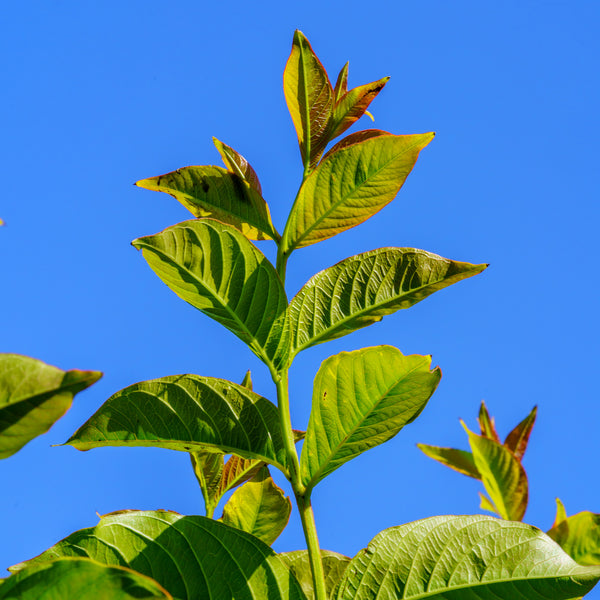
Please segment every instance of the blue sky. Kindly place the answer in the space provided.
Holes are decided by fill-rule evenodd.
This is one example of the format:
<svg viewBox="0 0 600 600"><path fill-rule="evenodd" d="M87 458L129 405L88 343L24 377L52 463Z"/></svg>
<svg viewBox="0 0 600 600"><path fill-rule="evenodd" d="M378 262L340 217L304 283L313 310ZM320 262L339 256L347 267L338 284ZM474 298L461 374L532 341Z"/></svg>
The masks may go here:
<svg viewBox="0 0 600 600"><path fill-rule="evenodd" d="M362 226L292 255L288 267L288 296L293 295L312 274L348 256L382 246L419 247L456 260L492 264L484 274L454 286L353 335L308 350L296 359L291 377L293 425L304 429L310 412L311 382L322 360L339 351L390 343L406 353L431 354L444 373L441 385L421 417L390 442L344 465L315 490L314 503L322 547L353 555L383 528L437 514L478 514L477 483L441 467L418 452L416 442L467 448L459 417L474 428L479 402L484 398L504 435L537 403L540 414L525 461L530 483L530 504L525 520L547 530L554 519L554 497L561 497L569 514L584 510L600 511L600 489L594 460L599 450L600 411L595 378L599 359L597 306L600 287L593 270L597 258L598 182L600 6L596 1L380 2L225 3L134 1L125 3L57 0L10 3L3 7L2 65L3 197L0 214L7 224L0 232L4 282L1 351L27 354L63 368L102 369L105 378L77 398L70 412L50 431L3 464L1 568L35 555L73 530L95 524L98 514L126 508L166 508L189 514L203 514L202 498L185 455L169 451L113 448L81 453L69 447L57 447L113 393L137 381L187 372L239 381L251 368L256 391L274 400L274 389L266 370L240 340L179 299L159 281L129 242L190 217L173 198L135 188L132 182L192 164L221 164L210 139L213 135L242 152L257 170L276 225L281 230L302 174L297 142L282 92L282 74L296 27L305 33L333 79L348 59L351 87L390 75L392 79L371 107L376 127L399 134L437 132L395 201ZM274 547L281 551L304 547L299 522L295 517ZM260 248L273 258L273 248L262 242Z"/></svg>

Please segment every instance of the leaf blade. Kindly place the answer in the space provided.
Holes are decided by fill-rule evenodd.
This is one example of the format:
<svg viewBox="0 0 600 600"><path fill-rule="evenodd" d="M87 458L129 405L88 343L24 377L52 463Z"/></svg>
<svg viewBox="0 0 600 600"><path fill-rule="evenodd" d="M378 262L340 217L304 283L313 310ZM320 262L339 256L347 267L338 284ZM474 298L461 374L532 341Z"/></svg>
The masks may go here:
<svg viewBox="0 0 600 600"><path fill-rule="evenodd" d="M287 461L279 427L278 408L269 401L241 386L225 380L189 375L179 375L141 382L128 387L109 398L100 408L66 443L80 450L86 450L105 446L158 447L188 452L196 450L236 454L243 457L270 463L287 473ZM152 420L147 418L146 414L153 414Z"/></svg>
<svg viewBox="0 0 600 600"><path fill-rule="evenodd" d="M310 44L302 32L296 30L293 40L292 49L284 70L284 94L289 111L296 130L302 158L305 168L315 163L324 149L328 141L326 136L329 119L333 105L333 90L326 71L314 52Z"/></svg>
<svg viewBox="0 0 600 600"><path fill-rule="evenodd" d="M312 408L300 462L300 472L302 481L308 490L344 463L365 451L387 441L418 416L435 390L441 377L441 371L437 368L430 370L431 357L413 355L404 357L399 350L390 346L379 346L350 352L343 352L324 360L315 378Z"/></svg>
<svg viewBox="0 0 600 600"><path fill-rule="evenodd" d="M298 583L290 575L289 571L273 551L258 539L246 533L205 517L188 517L167 511L125 511L104 516L96 527L81 530L72 534L36 558L11 568L16 571L27 565L38 564L64 556L85 556L106 565L125 566L153 578L175 598L182 600L196 600L200 598L269 598L275 600L303 600L304 596Z"/></svg>
<svg viewBox="0 0 600 600"><path fill-rule="evenodd" d="M289 316L292 341L291 357L310 346L337 338L378 321L384 316L413 305L435 292L457 282L482 272L487 266L454 261L420 250L409 248L381 248L346 259L312 277L291 301L289 309Z"/></svg>
<svg viewBox="0 0 600 600"><path fill-rule="evenodd" d="M304 247L329 238L353 227L368 219L393 200L416 163L419 152L435 137L432 133L405 136L385 135L370 138L339 150L328 155L303 182L287 222L281 241L283 254L289 255L294 249Z"/></svg>
<svg viewBox="0 0 600 600"><path fill-rule="evenodd" d="M258 176L255 171L246 159L240 154L228 145L213 137L213 142L219 152L224 163L229 171L236 174L246 181L256 192L262 196L262 190Z"/></svg>
<svg viewBox="0 0 600 600"><path fill-rule="evenodd" d="M537 406L534 407L527 417L516 426L507 436L504 444L515 456L518 460L522 460L526 450L533 427L534 426L537 414Z"/></svg>
<svg viewBox="0 0 600 600"><path fill-rule="evenodd" d="M189 166L159 176L143 179L136 182L136 186L152 191L164 192L172 196L182 204L197 218L212 218L228 224L236 228L250 240L280 239L272 224L268 206L255 186L241 176L216 166Z"/></svg>
<svg viewBox="0 0 600 600"><path fill-rule="evenodd" d="M36 359L15 354L0 354L0 459L10 457L36 437L48 431L53 424L69 409L76 394L88 388L102 377L102 373L95 371L84 371L76 370L64 371Z"/></svg>
<svg viewBox="0 0 600 600"><path fill-rule="evenodd" d="M570 600L586 593L595 585L600 577L600 568L579 566L569 557L545 534L528 525L481 516L445 516L426 519L386 530L377 535L368 546L353 559L345 572L335 600L373 600L377 598L400 598L406 600L444 600L448 598L471 598L475 600L513 600L517 597L544 600Z"/></svg>
<svg viewBox="0 0 600 600"><path fill-rule="evenodd" d="M286 527L292 510L291 501L275 483L271 477L267 468L263 466L256 475L235 491L225 506L223 511L222 522L252 534L268 545L272 545Z"/></svg>
<svg viewBox="0 0 600 600"><path fill-rule="evenodd" d="M458 449L441 447L424 444L417 444L417 446L425 455L462 474L478 480L480 480L481 477L475 465L472 453Z"/></svg>
<svg viewBox="0 0 600 600"><path fill-rule="evenodd" d="M132 243L136 248L141 250L149 265L168 287L184 300L220 323L244 341L257 356L271 368L276 368L285 362L288 349L288 332L286 320L287 298L279 277L271 264L262 253L234 228L217 221L207 219L186 221L168 228L157 234L136 239Z"/></svg>

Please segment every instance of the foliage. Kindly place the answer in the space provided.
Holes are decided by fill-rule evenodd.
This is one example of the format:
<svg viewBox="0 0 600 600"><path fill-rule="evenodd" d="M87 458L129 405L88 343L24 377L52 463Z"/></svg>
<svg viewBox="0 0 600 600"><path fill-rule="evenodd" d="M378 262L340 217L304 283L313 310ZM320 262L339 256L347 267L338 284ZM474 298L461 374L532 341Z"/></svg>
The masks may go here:
<svg viewBox="0 0 600 600"><path fill-rule="evenodd" d="M66 442L80 450L109 446L170 448L188 454L205 500L206 516L184 516L166 511L126 511L103 516L97 526L75 532L33 560L12 567L13 575L0 586L0 597L34 597L63 576L75 592L61 590L62 598L96 598L97 589L111 589L111 597L137 597L226 600L232 598L304 599L447 598L511 599L519 596L566 600L581 597L600 579L600 566L579 566L549 536L527 525L486 517L435 517L385 530L353 558L320 549L311 503L312 489L336 469L367 450L388 441L420 415L440 381L441 373L428 356L405 356L396 347L380 346L337 354L324 361L315 377L311 416L306 433L292 429L287 374L298 353L371 324L442 289L483 271L487 265L457 262L415 248L380 248L348 258L312 277L290 302L285 291L286 265L293 251L323 241L358 225L391 203L416 164L420 152L433 140L433 133L398 135L375 129L353 132L328 149L329 145L359 119L387 82L388 77L348 90L348 64L342 68L334 86L305 36L297 30L284 74L284 92L298 139L303 168L302 181L281 235L273 225L257 174L244 157L221 141L214 141L226 167L194 166L139 181L139 187L168 193L188 208L195 218L133 241L152 269L173 292L239 337L270 371L276 391L277 404L253 392L249 373L241 384L191 373L136 383L115 394ZM483 479L503 517L519 517L526 493L519 464L529 435L526 425L502 446L492 436L494 423L486 421L487 436L471 435L473 452L440 452L446 462L459 465L461 472ZM269 546L287 523L291 503L270 477L269 466L278 469L288 479L303 526L308 549L277 555ZM277 261L273 266L253 242L266 239L277 246ZM219 503L233 489L219 521L212 518ZM554 539L569 539L569 535L556 529ZM305 437L300 456L295 444ZM497 475L507 464L506 478Z"/></svg>

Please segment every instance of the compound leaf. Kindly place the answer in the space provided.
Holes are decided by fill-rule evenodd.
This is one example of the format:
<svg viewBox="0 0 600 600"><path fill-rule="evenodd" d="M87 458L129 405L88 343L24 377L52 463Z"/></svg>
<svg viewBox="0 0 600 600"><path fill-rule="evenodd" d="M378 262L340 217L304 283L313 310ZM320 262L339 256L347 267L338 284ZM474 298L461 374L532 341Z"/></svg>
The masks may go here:
<svg viewBox="0 0 600 600"><path fill-rule="evenodd" d="M66 371L29 357L13 354L0 354L0 459L10 457L34 438L48 431L53 424L70 408L74 396L90 386L101 378L102 373L95 371L86 371L74 370Z"/></svg>
<svg viewBox="0 0 600 600"><path fill-rule="evenodd" d="M306 167L316 164L328 141L327 134L329 120L333 106L333 90L326 72L303 33L297 30L294 35L291 53L286 65L284 73L284 92L287 105L297 133L303 163Z"/></svg>
<svg viewBox="0 0 600 600"><path fill-rule="evenodd" d="M417 444L417 447L427 456L460 473L479 480L481 477L475 465L472 453L458 449L433 446L424 444Z"/></svg>
<svg viewBox="0 0 600 600"><path fill-rule="evenodd" d="M291 301L289 309L290 328L292 333L292 348L291 357L310 346L340 337L378 321L384 316L413 305L437 291L481 272L486 268L485 264L475 265L468 263L452 261L424 251L411 248L381 248L346 259L312 277Z"/></svg>
<svg viewBox="0 0 600 600"><path fill-rule="evenodd" d="M189 452L210 450L226 454L233 453L245 458L267 462L287 472L286 454L280 431L278 408L269 401L241 386L225 380L188 375L166 377L134 384L114 394L66 443L80 450L110 446L157 447Z"/></svg>
<svg viewBox="0 0 600 600"><path fill-rule="evenodd" d="M484 436L477 435L465 428L468 434L475 465L481 475L481 479L497 512L502 518L513 521L521 521L526 511L528 500L528 486L527 475L521 464L507 448L495 441Z"/></svg>
<svg viewBox="0 0 600 600"><path fill-rule="evenodd" d="M328 155L303 182L288 219L281 243L281 252L287 256L296 248L304 247L329 238L361 223L376 213L394 199L416 162L419 153L434 137L433 133L412 135L381 135L350 145Z"/></svg>
<svg viewBox="0 0 600 600"><path fill-rule="evenodd" d="M315 378L311 413L301 458L300 468L302 480L309 490L330 473L346 462L365 451L389 440L418 416L435 390L441 377L441 371L437 368L430 370L431 357L415 355L405 356L396 348L389 346L379 346L350 352L344 352L326 359L322 364Z"/></svg>
<svg viewBox="0 0 600 600"><path fill-rule="evenodd" d="M172 596L153 579L125 567L104 565L85 558L74 558L62 558L34 564L16 573L0 586L0 600L172 600Z"/></svg>
<svg viewBox="0 0 600 600"><path fill-rule="evenodd" d="M169 511L125 511L104 516L96 527L81 530L72 534L33 560L15 566L10 570L18 570L30 564L42 564L61 557L87 557L103 565L123 566L153 578L177 600L197 600L201 598L267 598L271 600L305 600L299 585L281 560L268 546L252 535L208 518L196 516L183 516Z"/></svg>
<svg viewBox="0 0 600 600"><path fill-rule="evenodd" d="M210 217L236 227L250 240L276 239L280 238L273 226L268 207L261 195L250 182L238 174L216 166L188 166L160 176L145 179L135 182L137 186L145 189L167 193L175 198L195 216L199 218Z"/></svg>
<svg viewBox="0 0 600 600"><path fill-rule="evenodd" d="M278 554L288 567L300 584L307 600L315 600L313 579L308 552L307 550L301 550ZM321 558L324 572L326 589L329 597L334 598L333 594L343 575L351 559L348 557L338 553L330 551L321 550Z"/></svg>
<svg viewBox="0 0 600 600"><path fill-rule="evenodd" d="M286 323L287 298L282 284L274 268L261 252L234 228L213 220L190 220L170 227L155 235L140 238L131 243L141 251L150 266L169 288L181 298L225 326L247 344L255 354L271 368L277 368L285 361L288 348L288 333Z"/></svg>
<svg viewBox="0 0 600 600"><path fill-rule="evenodd" d="M466 599L471 600L514 600L518 598L544 600L572 600L590 591L600 578L600 567L586 567L578 565L554 542L542 532L528 525L481 516L440 516L385 530L375 537L366 549L359 552L346 569L335 600L373 600L377 599L432 600Z"/></svg>
<svg viewBox="0 0 600 600"><path fill-rule="evenodd" d="M274 482L267 468L263 466L256 475L235 491L224 507L222 522L252 534L268 545L272 544L286 527L289 519L292 507L290 499L286 497L283 491Z"/></svg>

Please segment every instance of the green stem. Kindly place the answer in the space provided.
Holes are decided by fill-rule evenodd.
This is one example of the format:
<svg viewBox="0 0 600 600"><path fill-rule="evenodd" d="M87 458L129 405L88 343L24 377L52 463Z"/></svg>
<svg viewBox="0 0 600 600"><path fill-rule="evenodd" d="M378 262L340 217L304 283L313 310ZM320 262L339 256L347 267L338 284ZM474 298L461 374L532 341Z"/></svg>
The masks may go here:
<svg viewBox="0 0 600 600"><path fill-rule="evenodd" d="M288 374L287 369L278 373L274 378L277 389L278 404L281 430L288 460L290 479L300 514L309 556L314 585L315 600L327 600L325 581L320 549L317 534L315 521L310 499L310 495L301 481L298 455L296 449L289 408Z"/></svg>
<svg viewBox="0 0 600 600"><path fill-rule="evenodd" d="M316 526L309 493L304 496L296 494L296 499L301 518L304 533L307 544L313 580L315 596L315 600L327 600L327 594L323 567L319 543L317 535Z"/></svg>

